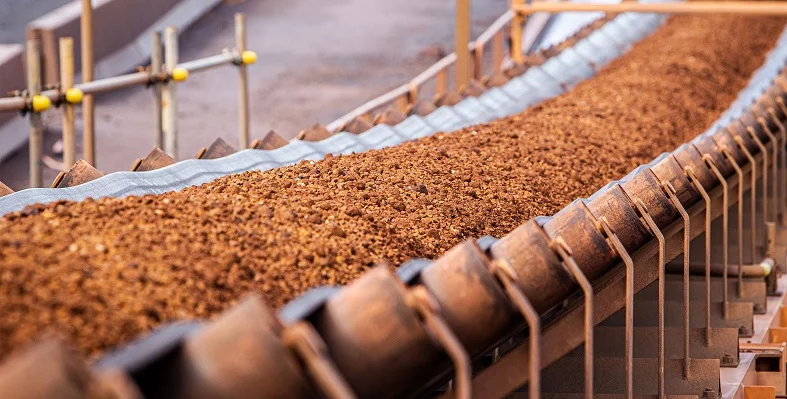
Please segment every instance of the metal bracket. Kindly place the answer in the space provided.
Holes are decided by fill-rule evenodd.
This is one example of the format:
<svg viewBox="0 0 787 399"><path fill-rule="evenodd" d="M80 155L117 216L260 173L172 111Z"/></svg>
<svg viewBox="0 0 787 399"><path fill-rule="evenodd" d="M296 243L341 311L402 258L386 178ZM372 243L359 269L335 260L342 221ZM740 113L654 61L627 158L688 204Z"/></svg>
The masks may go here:
<svg viewBox="0 0 787 399"><path fill-rule="evenodd" d="M779 119L775 114L775 110L769 110L768 113L779 128L781 139L782 141L780 146L782 150L782 156L780 162L780 166L782 175L779 180L781 184L781 193L782 221L782 225L787 224L787 182L784 175L787 171L787 151L785 151L785 147L787 144L787 128ZM787 115L787 107L781 97L776 98L776 103L785 115Z"/></svg>
<svg viewBox="0 0 787 399"><path fill-rule="evenodd" d="M722 245L723 251L722 255L723 263L723 317L726 321L729 317L728 274L728 226L729 222L728 213L728 186L726 180L717 167L711 156L705 153L702 158L706 164L720 183L722 187Z"/></svg>
<svg viewBox="0 0 787 399"><path fill-rule="evenodd" d="M721 151L735 171L738 178L737 200L738 204L738 220L737 227L738 243L737 247L738 251L738 261L739 271L743 269L743 189L743 174L742 170L732 155L726 147L721 147ZM742 273L738 272L738 288L737 293L739 298L743 298L743 288L744 286Z"/></svg>
<svg viewBox="0 0 787 399"><path fill-rule="evenodd" d="M756 245L756 192L756 180L757 172L756 161L754 157L746 147L742 139L738 136L733 138L751 164L751 175L750 202L751 200L750 208L751 216L750 223L751 225L750 240L752 263L755 263Z"/></svg>
<svg viewBox="0 0 787 399"><path fill-rule="evenodd" d="M769 138L772 145L771 163L772 195L772 202L771 207L772 217L771 221L776 222L778 218L779 207L778 206L778 190L780 185L779 176L779 161L780 157L779 144L779 140L769 127L767 121L762 117L758 117L757 120L762 129Z"/></svg>
<svg viewBox="0 0 787 399"><path fill-rule="evenodd" d="M351 388L328 356L328 350L323 340L309 323L300 321L289 326L283 331L282 338L284 344L294 352L308 371L314 382L324 395L330 399L346 399L357 398Z"/></svg>
<svg viewBox="0 0 787 399"><path fill-rule="evenodd" d="M708 347L711 345L711 336L712 332L711 321L711 281L710 283L711 273L710 267L711 261L711 220L712 216L711 211L711 199L699 180L691 167L687 166L684 171L689 180L695 188L701 195L705 203L705 299L706 309L705 316L706 320L705 335L705 346ZM688 280L683 284L690 284Z"/></svg>
<svg viewBox="0 0 787 399"><path fill-rule="evenodd" d="M768 212L769 208L768 203L768 161L769 157L767 148L757 136L757 135L753 128L747 126L746 130L755 143L759 148L762 154L763 158L762 174L763 186L762 190L763 195L762 199L763 205L762 226L766 226L768 222Z"/></svg>
<svg viewBox="0 0 787 399"><path fill-rule="evenodd" d="M683 375L685 379L689 379L690 369L690 358L689 347L690 335L689 304L690 300L689 291L689 244L691 239L690 228L690 218L685 209L677 197L675 188L667 181L661 181L662 189L679 212L684 221L684 238L683 242L684 270L684 362Z"/></svg>
<svg viewBox="0 0 787 399"><path fill-rule="evenodd" d="M626 297L625 316L625 341L626 385L626 399L633 399L633 357L634 295L634 267L633 262L628 252L611 227L605 216L599 218L595 218L597 229L610 241L612 249L619 255L626 268L626 284L625 293ZM592 214L588 208L588 214Z"/></svg>
<svg viewBox="0 0 787 399"><path fill-rule="evenodd" d="M408 293L408 304L415 310L422 321L426 330L434 340L449 355L454 367L456 384L452 387L455 391L455 397L459 399L469 399L471 395L471 381L472 375L470 361L470 357L464 347L445 321L439 316L440 306L429 293L424 286L416 286Z"/></svg>
<svg viewBox="0 0 787 399"><path fill-rule="evenodd" d="M585 373L584 377L585 383L585 399L593 399L594 395L593 379L594 357L594 338L593 334L594 322L593 287L573 258L571 249L562 237L557 236L550 244L550 247L563 262L569 271L580 286L585 297Z"/></svg>
<svg viewBox="0 0 787 399"><path fill-rule="evenodd" d="M530 398L540 398L540 375L541 371L540 360L540 342L541 326L540 317L530 302L521 290L517 287L516 282L518 278L517 274L506 259L500 259L495 259L490 265L490 270L494 276L498 279L507 295L512 302L525 319L529 328L529 343L530 347L529 370L530 375L528 385Z"/></svg>
<svg viewBox="0 0 787 399"><path fill-rule="evenodd" d="M659 268L658 269L658 302L659 306L658 313L658 344L659 348L658 365L658 383L659 399L664 399L665 395L665 380L664 376L665 358L664 347L665 349L664 336L665 325L664 318L665 282L665 239L658 226L649 213L645 204L640 198L634 198L633 202L638 213L645 221L645 224L651 232L656 238L659 244L658 253Z"/></svg>

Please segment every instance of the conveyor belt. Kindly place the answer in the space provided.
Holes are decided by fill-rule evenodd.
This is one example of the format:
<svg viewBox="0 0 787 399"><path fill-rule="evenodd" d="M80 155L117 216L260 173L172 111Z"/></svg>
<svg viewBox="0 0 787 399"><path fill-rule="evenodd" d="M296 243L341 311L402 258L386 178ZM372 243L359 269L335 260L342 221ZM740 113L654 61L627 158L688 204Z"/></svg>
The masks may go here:
<svg viewBox="0 0 787 399"><path fill-rule="evenodd" d="M626 52L632 44L653 32L664 20L664 16L652 14L621 14L570 48L549 59L541 66L529 68L522 76L512 79L502 87L490 89L478 97L467 97L454 106L443 106L423 118L414 114L395 126L378 125L359 135L341 132L319 142L296 140L277 150L244 150L221 159L205 160L186 160L157 170L142 172L116 172L75 187L53 189L33 188L0 197L0 215L19 210L28 205L63 200L80 201L90 197L121 197L131 195L157 194L202 184L223 176L250 170L265 170L293 164L303 160L319 160L327 154L346 154L384 148L444 131L448 132L521 112L526 108L562 93L583 80L592 77L596 70Z"/></svg>
<svg viewBox="0 0 787 399"><path fill-rule="evenodd" d="M540 346L542 362L553 365L542 373L546 398L579 398L582 357L570 352L582 342L580 303L575 281L565 276L568 265L575 260L595 286L595 318L610 335L619 334L629 314L615 312L623 307L624 265L633 264L632 289L637 292L652 283L659 268L656 253L669 260L688 252L688 241L708 233L702 218L716 219L723 212L720 186L749 191L756 205L756 164L775 169L776 162L767 162L768 146L777 151L772 134L787 119L784 64L787 51L785 32L766 61L715 127L691 142L640 167L585 199L578 199L552 217L539 217L498 240L488 237L458 245L435 261L415 260L401 266L395 274L380 266L346 288L323 287L311 290L284 307L275 320L258 300L245 301L217 320L206 324L185 322L163 328L99 360L93 372L117 390L114 371L123 369L144 394L163 397L261 393L284 397L313 397L315 387L327 396L342 397L348 381L359 396L395 396L424 394L456 375L454 387L469 388L456 366L452 372L444 352L456 355L456 345L475 360L472 390L478 397L499 397L528 381L522 372L531 366L520 329L522 308L515 293L529 297L545 328ZM731 346L734 356L699 338L691 358L681 363L680 333L711 331L699 329L704 302L692 302L691 329L680 330L680 295L668 299L668 325L675 339L668 342L668 393L711 399L729 391L719 392L720 366L747 366L755 357L738 357L737 334L761 340L764 329L752 324L752 306L729 306L737 312L727 319L716 317L714 329ZM596 373L604 384L597 384L595 394L620 394L626 369L622 343L614 348L597 348ZM652 351L633 360L637 388L653 396L657 363ZM655 326L657 320L642 310L656 310L656 302L645 297L626 305L636 305L640 332ZM740 163L747 179L736 178L728 166L714 178L709 169L715 158L725 162L721 150L730 150L729 159ZM66 356L52 346L40 346L32 364L62 365ZM664 249L655 246L657 231L666 238ZM746 261L759 261L757 249L746 255ZM754 207L749 218L758 221L761 214ZM770 303L768 320L773 320L775 303ZM692 373L681 374L690 362ZM243 362L235 362L238 353L243 353ZM746 233L757 238L757 228Z"/></svg>

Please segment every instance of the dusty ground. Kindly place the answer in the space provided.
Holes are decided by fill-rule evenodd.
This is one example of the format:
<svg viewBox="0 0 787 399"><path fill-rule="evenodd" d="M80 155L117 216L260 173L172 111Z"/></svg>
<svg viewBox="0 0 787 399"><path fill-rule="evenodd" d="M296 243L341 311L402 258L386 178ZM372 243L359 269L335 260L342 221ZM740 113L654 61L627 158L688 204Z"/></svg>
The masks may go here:
<svg viewBox="0 0 787 399"><path fill-rule="evenodd" d="M258 138L271 128L288 138L315 122L328 123L367 100L403 83L433 63L437 58L418 54L435 43L452 50L454 10L453 0L340 0L328 2L301 0L253 0L234 5L223 4L181 37L181 60L190 60L214 54L234 43L233 13L241 11L247 14L249 47L259 52L259 60L250 73L252 136ZM237 142L237 75L230 66L192 76L188 82L179 87L180 159L189 158L220 136L235 146ZM99 97L97 112L97 167L103 171L128 170L134 159L145 156L153 146L152 94L141 88ZM0 164L0 179L14 189L27 188L27 148L23 147L14 156ZM507 0L478 0L473 2L473 38L506 10ZM59 134L57 111L47 114L49 130L46 148L50 148ZM0 0L0 11L6 1L14 11L24 0ZM46 170L44 182L52 182L58 171ZM16 24L20 32L25 24ZM48 1L36 0L31 3L44 3Z"/></svg>
<svg viewBox="0 0 787 399"><path fill-rule="evenodd" d="M74 0L0 0L0 43L23 43L25 36L25 27L28 23L36 18L70 2Z"/></svg>

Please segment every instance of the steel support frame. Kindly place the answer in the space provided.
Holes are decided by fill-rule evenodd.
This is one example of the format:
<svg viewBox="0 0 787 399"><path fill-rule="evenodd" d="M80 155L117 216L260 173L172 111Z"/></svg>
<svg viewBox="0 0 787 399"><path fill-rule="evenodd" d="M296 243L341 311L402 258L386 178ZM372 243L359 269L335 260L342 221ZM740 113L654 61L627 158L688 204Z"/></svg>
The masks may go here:
<svg viewBox="0 0 787 399"><path fill-rule="evenodd" d="M545 368L582 344L583 338L584 307L579 293L575 293L565 306L543 326L541 341L541 365ZM527 383L529 370L527 364L529 354L528 345L519 345L486 369L476 374L473 381L473 397L502 397ZM625 306L625 267L621 262L611 271L594 283L595 295L595 321L597 325ZM655 239L631 254L636 269L634 285L636 293L656 280L658 267L658 244ZM683 221L678 219L662 231L666 241L666 251L665 258L668 262L683 254ZM701 201L687 209L691 222L691 235L692 240L704 233L705 204ZM714 220L722 215L722 187L718 186L709 192L712 206L711 215ZM737 176L733 175L727 179L729 206L737 205ZM747 164L742 167L744 176L751 172L752 164ZM746 179L742 182L745 191L751 187L750 179ZM755 157L755 162L762 163L762 154L758 153Z"/></svg>

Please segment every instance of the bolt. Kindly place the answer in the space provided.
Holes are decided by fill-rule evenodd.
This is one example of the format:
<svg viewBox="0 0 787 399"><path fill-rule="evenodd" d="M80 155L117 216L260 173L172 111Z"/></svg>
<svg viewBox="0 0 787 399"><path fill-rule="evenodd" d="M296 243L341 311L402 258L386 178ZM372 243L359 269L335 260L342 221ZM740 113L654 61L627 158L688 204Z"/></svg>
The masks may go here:
<svg viewBox="0 0 787 399"><path fill-rule="evenodd" d="M731 365L735 363L735 358L732 356L728 354L726 354L722 357L721 362L721 363L727 365Z"/></svg>
<svg viewBox="0 0 787 399"><path fill-rule="evenodd" d="M751 334L751 332L749 328L745 326L740 326L739 329L739 335L742 336L750 336Z"/></svg>
<svg viewBox="0 0 787 399"><path fill-rule="evenodd" d="M709 388L705 388L702 394L701 398L704 399L716 399L718 395L717 396L717 392L713 389Z"/></svg>

